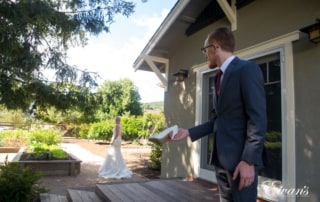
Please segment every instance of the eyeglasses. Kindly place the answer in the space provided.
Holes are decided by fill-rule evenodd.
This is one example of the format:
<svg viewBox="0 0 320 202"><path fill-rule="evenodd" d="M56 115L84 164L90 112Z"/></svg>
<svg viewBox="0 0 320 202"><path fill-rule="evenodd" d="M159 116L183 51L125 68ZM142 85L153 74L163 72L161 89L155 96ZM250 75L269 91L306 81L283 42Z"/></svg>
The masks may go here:
<svg viewBox="0 0 320 202"><path fill-rule="evenodd" d="M212 45L208 45L200 49L203 53L204 54L208 53L207 52L207 48L214 46L214 44L210 44Z"/></svg>

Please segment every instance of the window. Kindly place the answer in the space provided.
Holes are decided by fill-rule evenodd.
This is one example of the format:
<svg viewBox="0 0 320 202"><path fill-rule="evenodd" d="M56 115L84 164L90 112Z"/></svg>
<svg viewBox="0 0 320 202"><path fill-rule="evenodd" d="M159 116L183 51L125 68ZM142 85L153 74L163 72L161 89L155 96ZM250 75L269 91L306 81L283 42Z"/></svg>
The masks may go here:
<svg viewBox="0 0 320 202"><path fill-rule="evenodd" d="M268 161L273 162L263 169L260 174L261 176L273 179L280 180L282 179L282 128L281 124L282 118L281 110L282 112L281 101L281 74L280 53L276 53L259 58L252 60L258 63L263 73L265 84L265 88L267 108L267 118L268 118L266 139L265 148L266 148Z"/></svg>
<svg viewBox="0 0 320 202"><path fill-rule="evenodd" d="M213 108L213 89L210 87L214 85L214 79L216 72L211 71L203 75L203 87L202 85L203 92L202 115L201 122L203 123L211 119L212 115L211 111ZM210 170L214 170L213 162L211 161L213 152L214 138L213 133L201 139L201 144L206 146L202 147L201 148L202 157L201 166L202 168Z"/></svg>

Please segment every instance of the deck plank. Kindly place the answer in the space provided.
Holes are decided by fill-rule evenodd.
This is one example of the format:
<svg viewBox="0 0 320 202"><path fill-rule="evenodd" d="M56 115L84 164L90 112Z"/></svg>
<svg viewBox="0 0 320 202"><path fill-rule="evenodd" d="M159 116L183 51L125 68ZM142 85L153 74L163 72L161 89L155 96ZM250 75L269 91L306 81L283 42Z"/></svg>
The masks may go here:
<svg viewBox="0 0 320 202"><path fill-rule="evenodd" d="M178 179L162 179L160 180L155 180L136 182L118 183L114 183L98 184L97 186L100 191L100 194L103 193L106 201L158 201L156 202L169 201L188 201L193 202L204 201L202 202L209 201L213 202L215 201L219 201L218 191L212 186L212 187L205 186L199 183L180 180Z"/></svg>
<svg viewBox="0 0 320 202"><path fill-rule="evenodd" d="M99 196L104 197L104 200L107 201L129 201L129 198L126 198L126 195L122 196L121 189L122 188L119 188L118 184L111 183L109 184L97 184L97 191L95 192L99 192Z"/></svg>
<svg viewBox="0 0 320 202"><path fill-rule="evenodd" d="M169 187L170 187L177 192L178 195L180 192L186 195L189 199L189 201L219 201L218 190L216 189L207 187L196 182L178 180L174 181L172 180L168 180L164 183Z"/></svg>
<svg viewBox="0 0 320 202"><path fill-rule="evenodd" d="M127 194L131 196L132 201L137 201L137 199L140 201L150 201L150 199L151 199L155 201L162 201L164 200L162 196L154 192L146 187L142 185L146 183L133 183L131 184L128 183L123 185L124 189L125 188Z"/></svg>
<svg viewBox="0 0 320 202"><path fill-rule="evenodd" d="M87 202L91 201L98 202L102 202L102 201L95 193L95 192L83 190L72 189L68 189L68 193L70 197L71 200L75 202Z"/></svg>
<svg viewBox="0 0 320 202"><path fill-rule="evenodd" d="M55 194L42 193L41 192L40 197L41 202L67 202L67 200L66 196L57 195Z"/></svg>
<svg viewBox="0 0 320 202"><path fill-rule="evenodd" d="M151 181L142 185L147 186L149 189L162 196L165 199L162 201L187 201L191 198L187 198L189 197L185 195L180 192L177 192L177 190L174 190L172 186L169 186L163 182L155 181Z"/></svg>

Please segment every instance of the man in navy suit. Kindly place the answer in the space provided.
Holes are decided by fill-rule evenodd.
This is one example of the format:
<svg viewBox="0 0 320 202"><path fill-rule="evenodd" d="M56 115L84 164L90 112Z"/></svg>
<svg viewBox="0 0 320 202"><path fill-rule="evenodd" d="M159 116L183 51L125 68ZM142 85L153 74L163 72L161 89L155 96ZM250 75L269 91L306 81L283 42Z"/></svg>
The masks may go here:
<svg viewBox="0 0 320 202"><path fill-rule="evenodd" d="M222 72L221 78L216 78L215 95L214 103L216 115L214 119L200 125L187 129L179 128L178 133L173 137L172 141L177 141L189 137L194 141L209 134L213 131L215 135L213 160L220 194L220 201L252 202L256 201L257 195L258 174L257 171L263 167L263 159L262 155L266 131L267 120L266 115L266 106L263 75L258 65L253 62L239 59L233 55L235 47L235 41L233 33L228 28L219 28L209 34L202 49L205 54L211 69L218 67Z"/></svg>

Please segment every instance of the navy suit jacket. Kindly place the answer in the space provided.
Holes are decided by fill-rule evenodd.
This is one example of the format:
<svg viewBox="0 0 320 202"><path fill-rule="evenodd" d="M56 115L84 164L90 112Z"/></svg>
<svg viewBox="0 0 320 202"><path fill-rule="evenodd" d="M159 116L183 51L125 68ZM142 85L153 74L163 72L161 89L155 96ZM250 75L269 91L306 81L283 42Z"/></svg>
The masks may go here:
<svg viewBox="0 0 320 202"><path fill-rule="evenodd" d="M226 70L223 74L223 79L221 84L220 95L214 104L217 116L212 120L192 128L189 128L190 137L192 141L196 140L213 132L215 135L215 142L217 154L213 155L218 157L221 165L229 171L233 171L240 161L242 160L254 165L258 169L263 167L263 161L262 154L266 131L267 120L266 111L266 105L263 75L259 66L255 63L250 61L242 60L236 57L231 62Z"/></svg>

